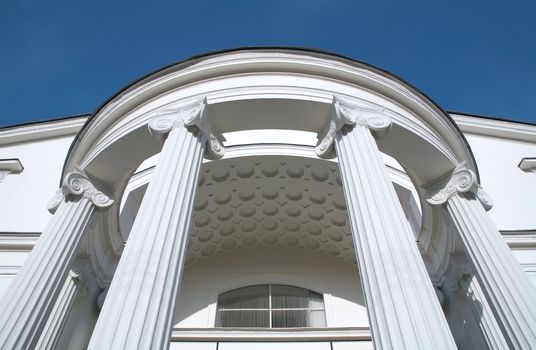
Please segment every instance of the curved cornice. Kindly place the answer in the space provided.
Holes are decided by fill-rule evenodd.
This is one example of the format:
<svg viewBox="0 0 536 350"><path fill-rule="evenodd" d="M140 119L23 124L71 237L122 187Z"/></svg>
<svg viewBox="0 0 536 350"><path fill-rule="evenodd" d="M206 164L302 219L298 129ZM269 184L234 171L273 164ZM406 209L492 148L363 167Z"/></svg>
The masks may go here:
<svg viewBox="0 0 536 350"><path fill-rule="evenodd" d="M261 66L261 71L268 72L289 71L287 72L314 74L329 79L339 80L347 83L365 87L385 97L390 97L389 94L396 94L410 103L426 109L428 113L438 116L436 121L440 125L433 125L432 128L448 130L451 144L458 144L458 156L467 162L469 167L478 174L477 166L468 143L458 127L449 114L419 90L395 75L366 63L331 53L311 49L266 47L264 48L242 48L216 52L194 57L168 66L143 77L125 87L102 104L87 121L76 137L69 150L63 169L63 175L80 162L84 156L82 141L95 142L100 135L99 130L108 128L123 115L137 106L140 102L128 104L134 93L142 97L146 101L157 96L168 89L183 86L189 82L210 79L216 77L247 72L257 72ZM170 76L179 73L185 73L171 85L153 85L152 90L143 88L156 81L163 81ZM258 54L252 62L244 62L234 66L231 61L221 63L226 58L235 58L239 55L245 56ZM284 62L268 59L284 55L291 56L296 59ZM206 69L208 60L220 60L220 64L217 68ZM104 122L110 110L114 110L114 117ZM200 66L205 69L193 69Z"/></svg>

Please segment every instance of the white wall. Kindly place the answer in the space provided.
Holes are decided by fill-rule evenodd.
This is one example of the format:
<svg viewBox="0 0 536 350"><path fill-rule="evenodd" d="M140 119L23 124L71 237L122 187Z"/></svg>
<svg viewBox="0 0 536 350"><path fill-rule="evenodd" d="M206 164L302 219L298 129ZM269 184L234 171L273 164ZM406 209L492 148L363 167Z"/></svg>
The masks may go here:
<svg viewBox="0 0 536 350"><path fill-rule="evenodd" d="M216 299L219 292L250 284L269 283L293 284L325 293L328 327L368 327L368 321L357 270L354 266L318 253L288 248L259 248L233 251L208 258L186 268L174 318L177 328L200 328L213 327ZM14 144L0 145L0 159L19 158L25 168L22 173L9 175L0 184L0 233L41 232L51 217L46 208L47 203L58 187L63 163L75 134ZM517 166L522 157L536 157L536 143L497 138L471 133L466 133L479 167L482 185L496 203L489 213L500 230L536 230L536 174L524 172ZM12 238L5 236L0 244L0 297L8 287L29 253L29 248L10 248L8 241ZM536 250L532 248L526 249L515 249L514 252L531 278L536 284ZM461 317L464 306L460 301L460 309L448 311ZM17 241L21 237L12 237Z"/></svg>
<svg viewBox="0 0 536 350"><path fill-rule="evenodd" d="M9 174L0 184L0 232L41 232L52 216L47 210L47 204L58 188L63 164L74 135L70 135L30 142L0 146L0 159L19 158L25 170L18 174Z"/></svg>
<svg viewBox="0 0 536 350"><path fill-rule="evenodd" d="M494 205L489 214L500 230L519 230L536 229L536 174L523 171L517 167L523 157L536 157L536 143L525 142L472 134L465 134L475 156L480 173L481 183L485 191L493 198Z"/></svg>
<svg viewBox="0 0 536 350"><path fill-rule="evenodd" d="M188 328L214 327L215 306L217 295L221 292L253 284L271 283L290 284L310 289L324 294L325 298L327 323L328 327L368 327L368 320L357 269L352 265L316 252L299 249L258 247L260 248L236 250L228 253L216 255L186 268L181 283L181 289L177 301L174 321L177 327Z"/></svg>
<svg viewBox="0 0 536 350"><path fill-rule="evenodd" d="M25 251L9 250L3 247L0 251L0 297L4 294L11 284L13 280L16 276L27 257L30 251Z"/></svg>

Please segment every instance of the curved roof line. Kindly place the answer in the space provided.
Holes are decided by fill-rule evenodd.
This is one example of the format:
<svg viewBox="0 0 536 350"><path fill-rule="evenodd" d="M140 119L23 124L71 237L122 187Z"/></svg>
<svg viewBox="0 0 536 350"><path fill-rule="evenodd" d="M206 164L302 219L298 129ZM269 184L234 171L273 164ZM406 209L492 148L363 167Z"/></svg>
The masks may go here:
<svg viewBox="0 0 536 350"><path fill-rule="evenodd" d="M172 63L142 76L126 85L108 98L100 105L97 108L89 117L75 137L69 148L64 163L60 180L60 187L65 173L67 162L73 149L78 142L87 127L98 113L109 103L119 96L125 91L146 79L156 74L163 72L169 68L183 66L182 69L197 63L201 60L209 59L210 57L228 53L233 53L243 51L290 51L322 55L341 60L348 64L352 65L359 64L384 73L397 80L429 101L442 113L446 116L449 121L453 124L461 137L475 163L475 172L479 183L480 177L478 167L472 150L467 140L459 127L450 115L443 108L427 95L419 89L400 77L384 69L375 66L366 62L328 51L316 48L281 46L248 46L244 47L240 47L211 51Z"/></svg>

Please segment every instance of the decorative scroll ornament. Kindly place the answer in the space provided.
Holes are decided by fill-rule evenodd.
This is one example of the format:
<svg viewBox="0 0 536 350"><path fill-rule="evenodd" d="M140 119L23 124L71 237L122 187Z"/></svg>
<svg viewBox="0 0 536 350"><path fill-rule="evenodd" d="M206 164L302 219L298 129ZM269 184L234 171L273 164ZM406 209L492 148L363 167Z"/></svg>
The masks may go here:
<svg viewBox="0 0 536 350"><path fill-rule="evenodd" d="M465 276L469 276L473 274L473 271L471 267L469 262L465 256L456 256L452 255L450 258L450 267L447 273L446 278L443 284L443 288L448 291L453 292L461 288L461 281Z"/></svg>
<svg viewBox="0 0 536 350"><path fill-rule="evenodd" d="M205 97L201 102L197 102L180 109L171 109L158 111L156 116L149 121L149 129L152 134L160 137L164 139L173 128L186 126L191 129L195 129L203 135L204 140L207 144L207 152L206 157L210 159L221 159L225 153L225 149L222 143L225 140L221 134L215 131L207 117L207 101Z"/></svg>
<svg viewBox="0 0 536 350"><path fill-rule="evenodd" d="M89 260L84 258L77 258L70 268L69 275L73 282L79 285L86 291L90 291L92 283L95 286L94 274L90 264Z"/></svg>
<svg viewBox="0 0 536 350"><path fill-rule="evenodd" d="M87 268L85 263L79 261L75 261L71 267L71 269L69 273L71 278L76 281L79 282L79 281L84 279L84 275L86 268Z"/></svg>
<svg viewBox="0 0 536 350"><path fill-rule="evenodd" d="M494 203L492 199L483 189L479 184L478 189L478 190L476 194L477 198L481 203L485 210L488 211L493 207Z"/></svg>
<svg viewBox="0 0 536 350"><path fill-rule="evenodd" d="M87 263L76 261L71 267L69 274L74 283L79 284L82 288L87 289L87 268L88 270Z"/></svg>
<svg viewBox="0 0 536 350"><path fill-rule="evenodd" d="M98 190L90 179L81 172L76 171L67 174L64 178L62 186L56 193L49 202L47 206L49 212L54 213L63 200L67 198L83 197L89 199L97 208L106 208L112 205L114 201L111 197Z"/></svg>
<svg viewBox="0 0 536 350"><path fill-rule="evenodd" d="M48 211L52 214L54 214L56 210L59 206L61 202L62 202L64 197L61 189L58 189L54 195L49 201L47 205L47 207Z"/></svg>
<svg viewBox="0 0 536 350"><path fill-rule="evenodd" d="M333 99L330 119L329 123L318 144L315 149L316 154L322 158L335 157L334 146L334 142L338 132L346 126L363 125L369 128L377 139L383 138L388 132L392 124L391 118L383 114L383 109L373 109L352 105L334 96Z"/></svg>
<svg viewBox="0 0 536 350"><path fill-rule="evenodd" d="M465 168L465 162L456 167L450 179L446 185L427 200L431 205L442 205L452 196L463 193L473 193L481 203L485 210L489 210L493 207L493 202L491 198L482 188L479 184L475 173L471 170Z"/></svg>

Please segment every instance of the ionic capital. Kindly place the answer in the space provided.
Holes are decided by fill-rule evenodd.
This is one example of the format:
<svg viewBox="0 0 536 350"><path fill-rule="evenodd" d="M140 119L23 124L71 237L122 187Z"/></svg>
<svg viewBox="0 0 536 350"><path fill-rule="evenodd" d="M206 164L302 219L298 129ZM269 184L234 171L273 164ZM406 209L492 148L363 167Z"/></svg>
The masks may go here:
<svg viewBox="0 0 536 350"><path fill-rule="evenodd" d="M207 102L205 97L202 101L198 101L185 107L178 109L170 109L159 111L149 122L149 129L152 134L160 137L164 139L173 128L182 127L186 127L195 132L200 132L203 136L204 140L207 144L207 158L214 159L219 159L223 157L225 149L222 143L224 139L222 135L215 131L208 119L207 114Z"/></svg>
<svg viewBox="0 0 536 350"><path fill-rule="evenodd" d="M64 177L62 187L56 193L49 202L47 206L49 212L54 213L59 205L64 199L81 197L89 199L97 208L106 208L112 205L114 201L112 197L103 193L103 192L96 188L95 184L84 174L75 170L74 172L69 173Z"/></svg>
<svg viewBox="0 0 536 350"><path fill-rule="evenodd" d="M69 275L75 284L78 284L86 291L90 289L91 284L95 284L94 275L88 259L77 259L72 265L70 270Z"/></svg>
<svg viewBox="0 0 536 350"><path fill-rule="evenodd" d="M49 201L47 205L47 210L52 214L54 214L56 210L57 209L64 198L63 194L62 189L58 189L53 196Z"/></svg>
<svg viewBox="0 0 536 350"><path fill-rule="evenodd" d="M334 96L332 106L329 122L318 144L314 150L319 157L326 158L334 156L334 143L337 133L346 126L362 125L367 127L372 131L374 136L379 139L385 136L388 132L392 124L391 118L384 114L382 109L375 109L353 105Z"/></svg>
<svg viewBox="0 0 536 350"><path fill-rule="evenodd" d="M465 164L460 164L454 171L445 186L433 194L427 201L429 203L433 205L442 205L450 198L455 195L466 193L472 193L481 203L486 210L490 210L493 206L493 202L491 198L482 188L478 183L477 175L472 170L465 168Z"/></svg>
<svg viewBox="0 0 536 350"><path fill-rule="evenodd" d="M473 274L473 271L471 267L469 262L465 256L450 256L450 267L447 273L446 278L443 284L443 288L451 292L453 292L461 288L460 282L465 276L469 276Z"/></svg>

